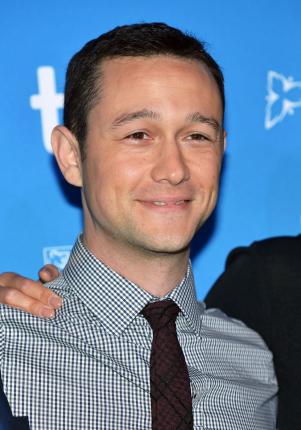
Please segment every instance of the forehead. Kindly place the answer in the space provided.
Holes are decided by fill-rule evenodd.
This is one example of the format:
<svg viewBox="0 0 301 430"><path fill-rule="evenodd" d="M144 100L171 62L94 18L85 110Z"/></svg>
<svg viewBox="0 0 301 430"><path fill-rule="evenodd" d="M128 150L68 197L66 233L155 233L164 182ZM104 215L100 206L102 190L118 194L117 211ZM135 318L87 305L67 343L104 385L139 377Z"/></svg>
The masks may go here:
<svg viewBox="0 0 301 430"><path fill-rule="evenodd" d="M222 104L218 87L213 77L207 67L199 61L163 55L145 57L120 57L103 61L101 68L101 76L98 83L99 87L99 98L98 109L115 111L120 110L135 109L145 107L153 107L159 109L195 110L200 107L211 112L202 112L208 115L222 116Z"/></svg>

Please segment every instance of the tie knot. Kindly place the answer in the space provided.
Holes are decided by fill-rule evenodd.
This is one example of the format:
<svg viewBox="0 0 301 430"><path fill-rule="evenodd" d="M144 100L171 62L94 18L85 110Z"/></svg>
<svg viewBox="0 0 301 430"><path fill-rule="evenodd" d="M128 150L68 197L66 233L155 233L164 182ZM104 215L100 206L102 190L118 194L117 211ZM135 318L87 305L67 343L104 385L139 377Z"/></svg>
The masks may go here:
<svg viewBox="0 0 301 430"><path fill-rule="evenodd" d="M162 300L164 301L159 301L151 303L145 306L142 313L152 327L153 331L156 330L161 329L171 322L175 322L180 309L177 304L170 300Z"/></svg>

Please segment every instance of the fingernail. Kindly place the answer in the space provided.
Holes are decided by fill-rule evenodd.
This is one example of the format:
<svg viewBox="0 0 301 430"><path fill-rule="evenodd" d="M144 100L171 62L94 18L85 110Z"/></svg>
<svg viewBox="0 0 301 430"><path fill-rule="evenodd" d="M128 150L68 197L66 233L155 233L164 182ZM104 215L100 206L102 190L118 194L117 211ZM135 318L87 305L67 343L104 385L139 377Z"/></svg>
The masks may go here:
<svg viewBox="0 0 301 430"><path fill-rule="evenodd" d="M55 296L51 296L48 301L49 305L55 308L60 307L62 304L62 299L59 298Z"/></svg>
<svg viewBox="0 0 301 430"><path fill-rule="evenodd" d="M51 274L51 272L48 268L43 266L39 271L39 272L42 271L48 273L46 274Z"/></svg>
<svg viewBox="0 0 301 430"><path fill-rule="evenodd" d="M44 306L43 308L42 306L40 313L41 317L51 318L54 317L55 313L54 310L48 307Z"/></svg>

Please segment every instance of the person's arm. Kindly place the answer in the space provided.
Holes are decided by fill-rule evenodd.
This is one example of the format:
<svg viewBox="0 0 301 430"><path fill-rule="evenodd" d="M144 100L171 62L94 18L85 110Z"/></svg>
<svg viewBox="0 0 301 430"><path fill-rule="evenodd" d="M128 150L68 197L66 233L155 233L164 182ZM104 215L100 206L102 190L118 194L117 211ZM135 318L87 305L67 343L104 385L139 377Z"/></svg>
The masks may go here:
<svg viewBox="0 0 301 430"><path fill-rule="evenodd" d="M0 303L23 310L37 316L44 318L50 318L54 316L54 311L60 307L62 303L62 299L50 290L43 286L43 283L51 281L59 275L59 272L55 266L51 265L45 265L39 272L39 280L35 281L12 272L7 272L0 275Z"/></svg>
<svg viewBox="0 0 301 430"><path fill-rule="evenodd" d="M206 296L205 301L208 308L215 307L220 309L229 316L243 321L246 325L258 332L270 347L271 342L270 325L269 327L270 307L269 300L266 296L267 292L266 283L266 272L263 258L257 251L256 243L249 247L243 247L237 248L230 253L227 259L224 273L220 276Z"/></svg>
<svg viewBox="0 0 301 430"><path fill-rule="evenodd" d="M11 430L30 430L28 419L26 416L22 417L14 417L13 415L6 396L4 392L1 374L0 372L0 429ZM1 309L0 311L0 370L2 363L5 345L5 335L3 323L1 319Z"/></svg>

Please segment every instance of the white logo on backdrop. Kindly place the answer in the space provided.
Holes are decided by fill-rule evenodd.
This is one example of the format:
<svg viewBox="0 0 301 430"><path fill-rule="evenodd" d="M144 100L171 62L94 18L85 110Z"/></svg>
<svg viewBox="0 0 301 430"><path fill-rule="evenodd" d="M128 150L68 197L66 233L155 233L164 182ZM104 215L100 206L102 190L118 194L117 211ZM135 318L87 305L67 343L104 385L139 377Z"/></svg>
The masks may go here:
<svg viewBox="0 0 301 430"><path fill-rule="evenodd" d="M53 264L59 268L61 270L64 268L67 262L71 252L72 246L59 246L55 247L44 247L43 250L43 256L44 264Z"/></svg>
<svg viewBox="0 0 301 430"><path fill-rule="evenodd" d="M59 122L59 114L58 110L63 108L64 98L63 93L56 93L56 87L55 72L53 67L47 66L42 66L37 69L38 86L39 94L35 94L30 97L30 104L33 110L34 109L40 110L43 141L46 150L51 153L52 151L50 139L52 130Z"/></svg>
<svg viewBox="0 0 301 430"><path fill-rule="evenodd" d="M296 108L301 107L301 81L294 81L293 76L286 77L283 75L274 71L269 71L267 77L267 89L268 93L266 97L267 105L266 103L265 120L265 128L270 129L283 120L288 115L293 115Z"/></svg>

